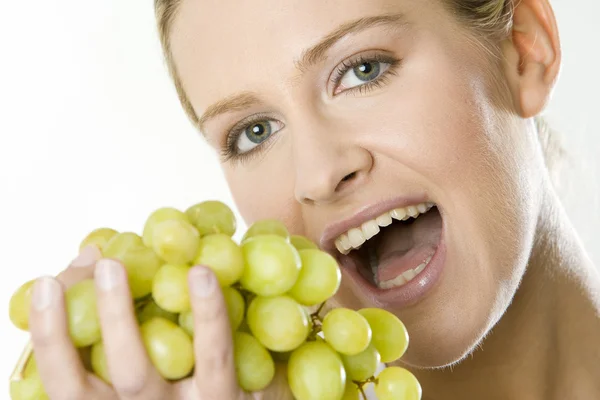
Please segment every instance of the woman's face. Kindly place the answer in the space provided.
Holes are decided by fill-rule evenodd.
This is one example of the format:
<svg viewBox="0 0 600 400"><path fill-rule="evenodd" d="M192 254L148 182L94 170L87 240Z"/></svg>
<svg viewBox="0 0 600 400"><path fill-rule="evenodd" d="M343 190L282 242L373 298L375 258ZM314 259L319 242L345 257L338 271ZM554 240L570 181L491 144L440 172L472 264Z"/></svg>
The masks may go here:
<svg viewBox="0 0 600 400"><path fill-rule="evenodd" d="M518 118L510 116L510 106L500 107L491 80L491 64L468 38L466 31L438 1L386 0L284 1L183 0L171 36L174 60L185 91L199 117L203 115L201 132L223 157L222 166L237 204L247 223L264 218L282 219L293 233L307 235L340 259L344 277L336 301L350 308L380 306L393 312L405 322L411 336L411 346L403 361L415 367L441 366L458 360L470 352L505 311L523 273L531 246L537 211L531 187L535 140ZM415 210L423 213L400 223L405 213L416 215Z"/></svg>

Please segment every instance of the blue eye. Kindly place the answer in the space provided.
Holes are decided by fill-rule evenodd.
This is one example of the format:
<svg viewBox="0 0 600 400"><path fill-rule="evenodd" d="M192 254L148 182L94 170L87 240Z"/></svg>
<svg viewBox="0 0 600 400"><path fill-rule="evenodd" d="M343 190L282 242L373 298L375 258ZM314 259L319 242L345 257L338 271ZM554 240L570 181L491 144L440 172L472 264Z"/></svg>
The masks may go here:
<svg viewBox="0 0 600 400"><path fill-rule="evenodd" d="M242 154L250 151L265 141L274 133L281 129L283 125L279 122L274 120L261 120L252 123L241 130L236 142L236 149L238 154Z"/></svg>
<svg viewBox="0 0 600 400"><path fill-rule="evenodd" d="M345 72L340 80L338 88L341 91L366 84L367 83L374 81L379 78L388 71L392 64L390 63L373 60L371 61L365 61L351 67Z"/></svg>

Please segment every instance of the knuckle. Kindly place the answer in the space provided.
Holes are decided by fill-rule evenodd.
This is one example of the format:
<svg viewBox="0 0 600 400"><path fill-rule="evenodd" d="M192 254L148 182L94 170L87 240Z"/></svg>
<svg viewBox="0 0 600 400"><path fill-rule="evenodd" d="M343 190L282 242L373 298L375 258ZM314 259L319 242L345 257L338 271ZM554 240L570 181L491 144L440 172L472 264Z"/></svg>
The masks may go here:
<svg viewBox="0 0 600 400"><path fill-rule="evenodd" d="M30 328L31 340L36 350L37 351L54 347L59 347L71 341L65 329L61 329L61 325L60 316L51 314L41 315L37 315L33 314L30 319Z"/></svg>
<svg viewBox="0 0 600 400"><path fill-rule="evenodd" d="M86 385L80 384L76 385L75 384L71 392L71 397L69 397L69 399L76 400L80 400L89 399L89 394L90 396L89 390L88 390Z"/></svg>
<svg viewBox="0 0 600 400"><path fill-rule="evenodd" d="M100 296L96 299L100 308L101 318L108 321L121 324L125 322L130 322L134 317L132 309L128 305L121 296L117 296L113 293L107 293L106 296Z"/></svg>
<svg viewBox="0 0 600 400"><path fill-rule="evenodd" d="M59 342L59 338L57 333L52 329L39 329L35 324L31 324L31 330L30 328L31 338L32 342L37 352L55 346Z"/></svg>
<svg viewBox="0 0 600 400"><path fill-rule="evenodd" d="M48 392L50 392L50 398L54 399L69 400L89 400L91 395L89 388L84 382L71 382L67 385L62 384L60 385L56 385L56 395L53 395L52 390Z"/></svg>
<svg viewBox="0 0 600 400"><path fill-rule="evenodd" d="M204 370L211 371L221 371L225 370L229 368L233 365L233 354L229 346L224 348L215 348L215 349L210 356L206 357L203 361L205 365Z"/></svg>
<svg viewBox="0 0 600 400"><path fill-rule="evenodd" d="M145 368L137 371L134 371L130 374L118 376L114 378L112 383L116 392L127 398L136 398L141 396L148 385L149 387L150 380L150 376L148 368Z"/></svg>
<svg viewBox="0 0 600 400"><path fill-rule="evenodd" d="M132 304L133 300L131 296L122 293L108 292L97 297L98 308L101 321L101 324L108 326L110 324L112 331L121 331L125 329L130 330L137 327L135 312L135 310Z"/></svg>
<svg viewBox="0 0 600 400"><path fill-rule="evenodd" d="M198 321L203 322L210 322L219 320L224 318L228 318L228 314L223 301L211 301L204 304L203 303L200 307L196 307L194 314L194 318Z"/></svg>

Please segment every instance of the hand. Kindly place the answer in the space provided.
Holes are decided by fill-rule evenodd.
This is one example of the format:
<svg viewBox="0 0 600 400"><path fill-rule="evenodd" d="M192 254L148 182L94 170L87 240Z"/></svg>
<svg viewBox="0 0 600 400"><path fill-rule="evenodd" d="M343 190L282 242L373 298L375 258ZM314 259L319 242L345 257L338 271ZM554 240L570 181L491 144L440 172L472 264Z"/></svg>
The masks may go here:
<svg viewBox="0 0 600 400"><path fill-rule="evenodd" d="M161 400L165 399L184 400L248 400L293 399L287 384L285 369L279 365L275 379L269 387L260 393L247 394L238 385L234 365L231 330L225 303L215 277L208 268L195 267L190 274L190 294L195 323L194 331L195 371L192 377L172 384L162 378L151 363L141 339L124 268L120 263L109 260L100 260L101 255L96 247L88 247L56 278L41 278L34 286L30 323L30 328L38 371L47 393L52 400ZM84 279L94 277L96 284L98 309L109 373L112 381L112 388L86 370L77 349L73 346L68 333L64 303L64 288Z"/></svg>

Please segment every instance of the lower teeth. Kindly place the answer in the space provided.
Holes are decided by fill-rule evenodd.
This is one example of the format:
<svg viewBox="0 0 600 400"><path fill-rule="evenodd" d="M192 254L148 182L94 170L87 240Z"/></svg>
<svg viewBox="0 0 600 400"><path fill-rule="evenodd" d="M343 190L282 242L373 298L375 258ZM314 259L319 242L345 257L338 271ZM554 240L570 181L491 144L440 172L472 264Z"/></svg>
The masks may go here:
<svg viewBox="0 0 600 400"><path fill-rule="evenodd" d="M420 265L413 269L406 271L395 278L387 281L381 282L376 282L379 287L383 289L389 289L395 287L399 287L404 285L412 280L422 272L431 260L433 256L430 256L425 260ZM372 269L374 264L371 264ZM376 276L375 271L374 272L374 276Z"/></svg>
<svg viewBox="0 0 600 400"><path fill-rule="evenodd" d="M374 250L370 246L369 248L369 263L373 276L373 280L375 284L378 284L377 279L377 274L378 262L377 255Z"/></svg>

